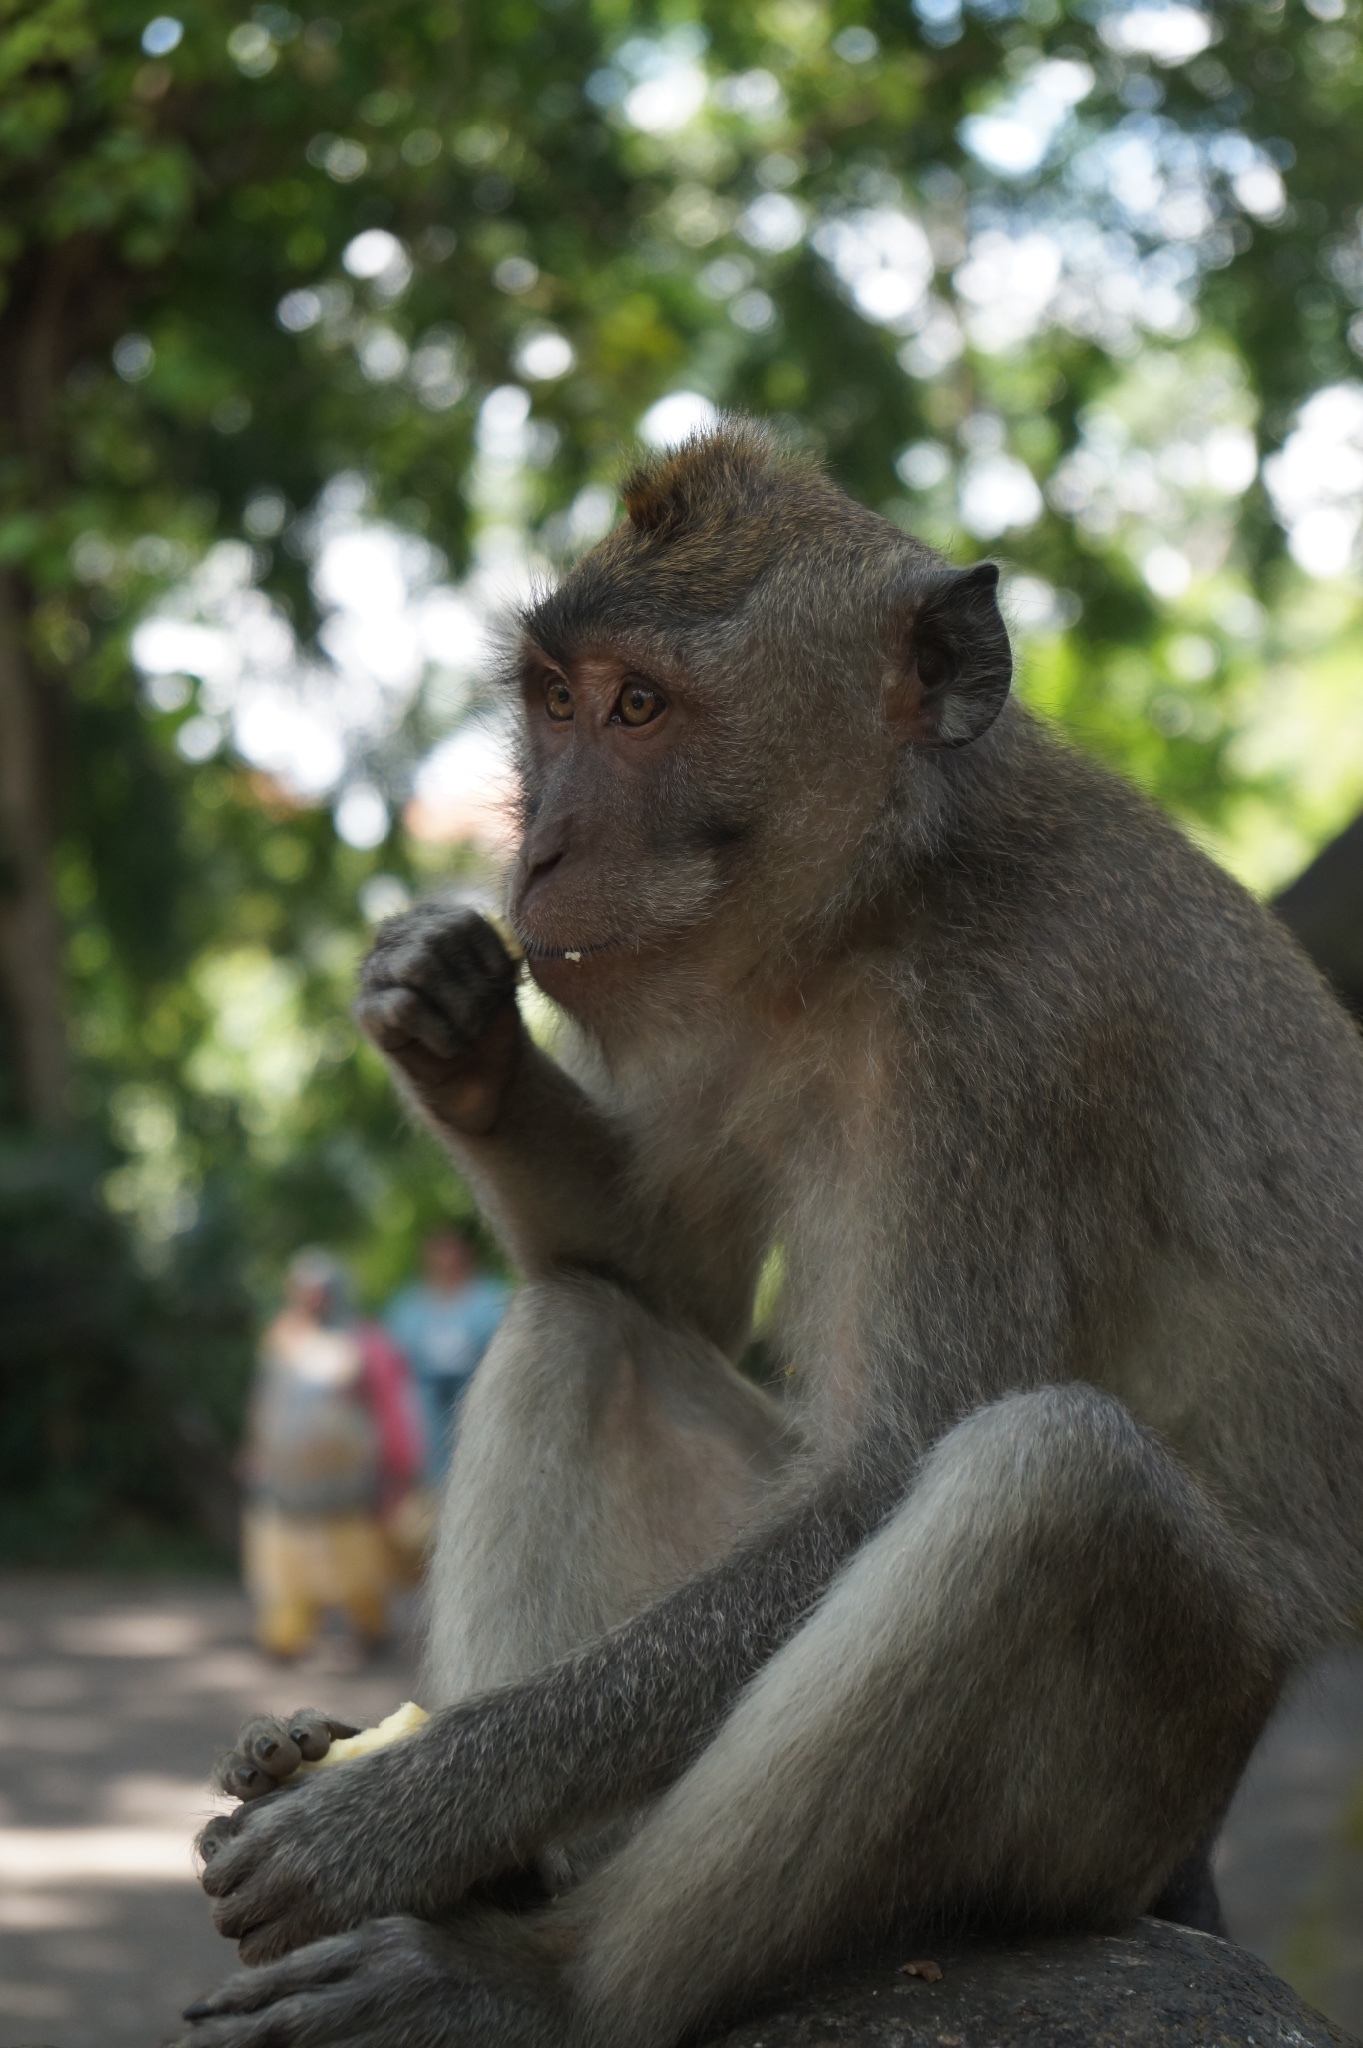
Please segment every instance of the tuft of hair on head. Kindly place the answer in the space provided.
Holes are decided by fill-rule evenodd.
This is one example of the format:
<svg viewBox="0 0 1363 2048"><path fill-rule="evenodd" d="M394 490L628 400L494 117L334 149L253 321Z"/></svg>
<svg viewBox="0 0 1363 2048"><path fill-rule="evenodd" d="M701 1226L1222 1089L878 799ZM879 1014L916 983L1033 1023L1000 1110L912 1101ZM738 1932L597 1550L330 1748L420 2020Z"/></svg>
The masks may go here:
<svg viewBox="0 0 1363 2048"><path fill-rule="evenodd" d="M555 654L612 632L672 630L735 613L774 567L788 572L795 561L834 560L851 538L894 536L895 530L842 492L812 457L787 445L766 425L742 416L726 415L676 448L652 455L637 464L620 489L627 516L577 564L560 585L522 614L528 638Z"/></svg>
<svg viewBox="0 0 1363 2048"><path fill-rule="evenodd" d="M641 536L664 539L685 529L749 521L770 509L774 494L787 498L793 489L828 487L816 464L782 447L768 427L742 416L726 415L713 427L697 430L682 445L639 462L621 486L621 496L631 527Z"/></svg>

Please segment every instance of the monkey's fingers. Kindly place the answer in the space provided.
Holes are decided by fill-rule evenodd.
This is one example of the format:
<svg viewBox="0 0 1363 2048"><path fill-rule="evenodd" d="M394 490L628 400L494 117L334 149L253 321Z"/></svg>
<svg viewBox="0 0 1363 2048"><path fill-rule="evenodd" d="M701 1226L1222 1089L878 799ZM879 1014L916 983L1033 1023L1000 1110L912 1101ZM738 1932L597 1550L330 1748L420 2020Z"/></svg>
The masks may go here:
<svg viewBox="0 0 1363 2048"><path fill-rule="evenodd" d="M280 1720L270 1716L258 1716L247 1722L239 1732L237 1739L237 1752L276 1783L290 1775L302 1759L302 1753L289 1728Z"/></svg>
<svg viewBox="0 0 1363 2048"><path fill-rule="evenodd" d="M239 1732L236 1748L219 1759L213 1777L218 1790L245 1802L262 1798L290 1778L302 1761L314 1762L325 1756L333 1740L356 1734L354 1726L327 1716L313 1708L303 1708L285 1720L269 1716L254 1716Z"/></svg>
<svg viewBox="0 0 1363 2048"><path fill-rule="evenodd" d="M196 1838L195 1845L196 1852L206 1867L233 1838L236 1815L217 1815L207 1823Z"/></svg>
<svg viewBox="0 0 1363 2048"><path fill-rule="evenodd" d="M200 1880L210 1895L229 1888L255 1858L243 1855L250 1847L249 1838L243 1838L248 1825L279 1798L291 1793L304 1781L300 1779L291 1784L272 1785L267 1793L248 1801L244 1800L229 1813L217 1815L207 1822L196 1838L195 1848L204 1865ZM216 1867L230 1849L240 1852Z"/></svg>
<svg viewBox="0 0 1363 2048"><path fill-rule="evenodd" d="M497 1011L513 999L518 970L494 935L486 929L453 948L453 958L437 950L429 940L396 949L367 964L361 975L360 1005L391 1003L392 992L399 989L420 1000L415 1008L395 1011L397 1023L439 1052L446 1048L425 1030L428 1014L438 1018L459 1049L480 1037ZM491 962L487 956L493 948L497 957Z"/></svg>
<svg viewBox="0 0 1363 2048"><path fill-rule="evenodd" d="M241 1806L231 1815L215 1817L201 1832L196 1845L204 1864L199 1879L209 1898L223 1898L237 1892L260 1860L261 1851L248 1835L243 1836L243 1821L246 1816L258 1812L260 1808Z"/></svg>
<svg viewBox="0 0 1363 2048"><path fill-rule="evenodd" d="M339 1981L352 1973L359 1958L356 1944L350 1936L336 1936L312 1944L275 1963L248 1968L233 1975L219 1989L185 2007L183 2018L192 2021L257 2012L294 1992Z"/></svg>
<svg viewBox="0 0 1363 2048"><path fill-rule="evenodd" d="M396 1055L415 1042L444 1059L455 1058L464 1048L464 1039L431 1003L411 989L400 985L366 988L356 1000L353 1013L358 1026L382 1051Z"/></svg>
<svg viewBox="0 0 1363 2048"><path fill-rule="evenodd" d="M242 1964L253 1967L273 1962L334 1931L338 1918L286 1879L281 1879L269 1863L249 1872L213 1904L212 1917L216 1932L237 1944L237 1954Z"/></svg>
<svg viewBox="0 0 1363 2048"><path fill-rule="evenodd" d="M326 1715L314 1708L300 1708L288 1719L288 1735L296 1746L303 1761L316 1762L326 1755L333 1741L351 1738L360 1732L356 1726Z"/></svg>
<svg viewBox="0 0 1363 2048"><path fill-rule="evenodd" d="M257 1716L248 1721L239 1732L235 1748L219 1759L214 1773L216 1786L223 1793L247 1801L264 1796L295 1771L302 1758L302 1752L285 1723L272 1716Z"/></svg>
<svg viewBox="0 0 1363 2048"><path fill-rule="evenodd" d="M225 1795L246 1802L256 1800L276 1790L279 1782L267 1769L252 1757L239 1750L234 1750L220 1757L215 1764L212 1776L215 1789Z"/></svg>
<svg viewBox="0 0 1363 2048"><path fill-rule="evenodd" d="M518 980L520 961L501 932L487 919L473 912L465 918L451 919L443 923L432 937L431 948L450 973L460 976L476 975L509 991Z"/></svg>
<svg viewBox="0 0 1363 2048"><path fill-rule="evenodd" d="M351 2048L358 2038L347 2032L344 2036L338 2031L335 2016L322 2007L322 2000L346 1995L325 1989L320 1993L306 1992L271 2004L259 2012L211 2015L193 2021L182 2037L169 2048L344 2048Z"/></svg>

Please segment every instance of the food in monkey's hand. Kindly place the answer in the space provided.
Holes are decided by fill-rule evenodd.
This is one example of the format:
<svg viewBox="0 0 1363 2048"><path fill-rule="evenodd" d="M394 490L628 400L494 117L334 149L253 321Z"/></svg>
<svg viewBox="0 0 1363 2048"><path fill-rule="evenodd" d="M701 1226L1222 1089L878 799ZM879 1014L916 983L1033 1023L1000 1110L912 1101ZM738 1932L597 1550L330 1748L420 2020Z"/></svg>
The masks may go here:
<svg viewBox="0 0 1363 2048"><path fill-rule="evenodd" d="M362 1730L305 1707L286 1719L263 1716L248 1722L239 1734L236 1748L221 1759L214 1777L219 1791L247 1802L298 1781L311 1770L336 1764L380 1748L411 1733L429 1717L419 1706L409 1700L374 1728Z"/></svg>
<svg viewBox="0 0 1363 2048"><path fill-rule="evenodd" d="M296 1776L334 1766L385 1747L415 1732L429 1719L428 1712L414 1702L406 1701L376 1725L332 1741L323 1755L314 1759L303 1758L292 1775Z"/></svg>
<svg viewBox="0 0 1363 2048"><path fill-rule="evenodd" d="M499 914L494 913L488 915L486 920L492 927L510 958L517 963L523 962L525 958L524 949L508 919Z"/></svg>

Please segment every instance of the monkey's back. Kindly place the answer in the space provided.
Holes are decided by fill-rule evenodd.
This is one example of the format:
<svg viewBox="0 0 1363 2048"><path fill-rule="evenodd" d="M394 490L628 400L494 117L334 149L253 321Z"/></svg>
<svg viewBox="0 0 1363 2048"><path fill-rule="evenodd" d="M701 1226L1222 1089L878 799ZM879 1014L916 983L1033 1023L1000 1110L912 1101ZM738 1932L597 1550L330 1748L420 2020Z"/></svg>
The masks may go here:
<svg viewBox="0 0 1363 2048"><path fill-rule="evenodd" d="M1105 1384L1178 1448L1228 1508L1263 1537L1342 1610L1363 1601L1363 1038L1285 928L1134 790L1068 749L1015 709L959 769L960 818L930 876L899 979L905 1046L900 1139L932 1167L906 1218L931 1271L934 1253L968 1242L977 1304L991 1292L991 1256L1012 1264L1014 1282L980 1326L1014 1361L1004 1377L1019 1385L1034 1378L1028 1327L1061 1334L1073 1377Z"/></svg>

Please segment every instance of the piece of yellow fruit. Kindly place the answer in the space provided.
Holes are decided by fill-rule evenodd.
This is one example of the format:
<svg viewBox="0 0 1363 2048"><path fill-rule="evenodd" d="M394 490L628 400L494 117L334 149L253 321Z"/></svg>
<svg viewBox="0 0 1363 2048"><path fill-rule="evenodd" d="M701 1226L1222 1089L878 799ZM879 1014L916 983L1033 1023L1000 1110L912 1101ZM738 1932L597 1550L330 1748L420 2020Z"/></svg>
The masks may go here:
<svg viewBox="0 0 1363 2048"><path fill-rule="evenodd" d="M413 1702L407 1701L375 1726L361 1730L353 1736L335 1740L324 1757L314 1762L302 1762L293 1775L325 1769L381 1749L414 1733L429 1719L428 1712Z"/></svg>

